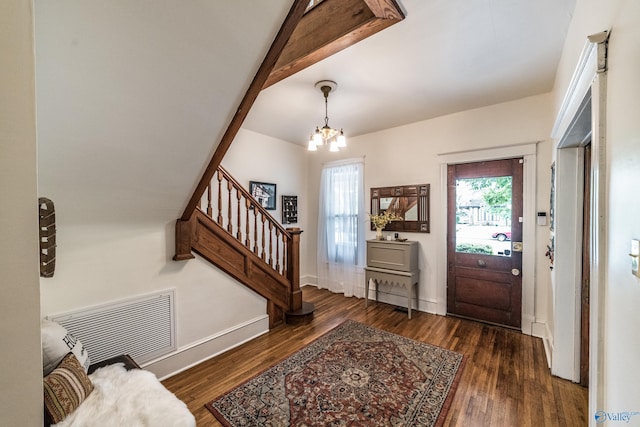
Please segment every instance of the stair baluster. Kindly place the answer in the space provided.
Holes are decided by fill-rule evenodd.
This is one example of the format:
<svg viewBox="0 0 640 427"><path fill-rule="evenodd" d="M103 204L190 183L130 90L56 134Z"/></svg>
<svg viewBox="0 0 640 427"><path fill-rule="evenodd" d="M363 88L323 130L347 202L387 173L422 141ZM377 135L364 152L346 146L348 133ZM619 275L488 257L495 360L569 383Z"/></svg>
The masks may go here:
<svg viewBox="0 0 640 427"><path fill-rule="evenodd" d="M222 209L222 181L223 177L218 169L217 175L218 183L218 218L217 220L218 224L222 226L223 222Z"/></svg>
<svg viewBox="0 0 640 427"><path fill-rule="evenodd" d="M241 203L242 197L241 192L237 189L236 188L237 208L237 230L236 239L240 242L242 242L242 230L241 217L242 219L241 210Z"/></svg>
<svg viewBox="0 0 640 427"><path fill-rule="evenodd" d="M210 183L207 187L207 206L206 211L208 216L212 217L213 213L212 206L212 194L211 185Z"/></svg>

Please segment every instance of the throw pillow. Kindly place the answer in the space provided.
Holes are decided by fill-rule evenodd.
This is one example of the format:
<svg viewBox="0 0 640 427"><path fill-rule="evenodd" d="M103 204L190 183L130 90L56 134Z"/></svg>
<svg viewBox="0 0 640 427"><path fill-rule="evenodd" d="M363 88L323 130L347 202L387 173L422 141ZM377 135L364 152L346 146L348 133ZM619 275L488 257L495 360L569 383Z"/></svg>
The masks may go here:
<svg viewBox="0 0 640 427"><path fill-rule="evenodd" d="M43 375L48 375L60 362L68 352L72 352L83 367L86 373L91 362L89 356L81 341L77 339L62 326L55 322L43 318L41 325L42 346L43 360Z"/></svg>
<svg viewBox="0 0 640 427"><path fill-rule="evenodd" d="M58 423L75 410L94 389L93 384L73 353L68 353L54 370L44 378L43 383L45 408L53 423Z"/></svg>

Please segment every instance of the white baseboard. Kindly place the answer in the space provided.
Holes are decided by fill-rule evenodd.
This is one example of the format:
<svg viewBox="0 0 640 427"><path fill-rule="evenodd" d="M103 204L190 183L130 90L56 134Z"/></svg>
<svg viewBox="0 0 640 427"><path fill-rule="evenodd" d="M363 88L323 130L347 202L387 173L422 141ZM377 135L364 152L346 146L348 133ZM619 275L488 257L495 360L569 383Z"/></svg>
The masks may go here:
<svg viewBox="0 0 640 427"><path fill-rule="evenodd" d="M551 363L553 352L553 343L552 334L549 328L548 324L540 322L532 322L532 336L538 337L542 339L544 347L547 360L548 367L551 368Z"/></svg>
<svg viewBox="0 0 640 427"><path fill-rule="evenodd" d="M406 294L397 294L391 293L385 290L380 290L378 294L379 302L385 303L402 307L407 307L407 299ZM419 298L418 303L418 308L415 307L415 301L412 310L420 311L439 315L438 308L440 304L436 299L423 299ZM365 290L364 284L359 284L354 287L354 294L359 298L364 298L359 295L364 296ZM369 290L369 300L375 302L375 291L372 289ZM317 283L307 283L300 286L312 286L317 287Z"/></svg>
<svg viewBox="0 0 640 427"><path fill-rule="evenodd" d="M533 336L533 330L535 322L535 317L523 313L522 316L521 328L521 332L524 334Z"/></svg>
<svg viewBox="0 0 640 427"><path fill-rule="evenodd" d="M238 346L259 336L269 331L269 319L267 315L258 317L185 346L181 347L177 351L142 365L147 370L151 371L161 380L165 379Z"/></svg>
<svg viewBox="0 0 640 427"><path fill-rule="evenodd" d="M311 285L316 286L317 284L317 276L311 275L305 275L300 277L300 282L301 286Z"/></svg>
<svg viewBox="0 0 640 427"><path fill-rule="evenodd" d="M407 298L406 294L398 294L389 292L385 290L380 290L378 293L378 301L384 303L395 305L401 307L407 307ZM426 312L432 314L439 314L438 307L439 309L439 304L437 300L433 299L425 299L418 297L418 307L415 306L415 301L412 310ZM371 289L369 291L369 299L375 301L375 290ZM402 288L403 292L404 288Z"/></svg>
<svg viewBox="0 0 640 427"><path fill-rule="evenodd" d="M543 338L543 342L548 366L551 370L553 349L553 344L550 339L547 338Z"/></svg>

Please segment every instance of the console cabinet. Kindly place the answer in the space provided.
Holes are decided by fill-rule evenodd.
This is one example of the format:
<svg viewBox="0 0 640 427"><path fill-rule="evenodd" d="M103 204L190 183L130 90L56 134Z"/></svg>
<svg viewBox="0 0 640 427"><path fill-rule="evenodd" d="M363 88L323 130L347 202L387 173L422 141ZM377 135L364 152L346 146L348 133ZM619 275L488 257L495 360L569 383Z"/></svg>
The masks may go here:
<svg viewBox="0 0 640 427"><path fill-rule="evenodd" d="M418 308L418 285L419 279L418 256L418 241L396 241L368 240L367 245L367 267L365 267L365 307L368 306L369 287L372 282L375 288L375 300L378 301L378 289L380 283L386 283L391 285L404 287L407 294L407 300L408 318L411 319L412 303L412 296L415 295L415 307Z"/></svg>

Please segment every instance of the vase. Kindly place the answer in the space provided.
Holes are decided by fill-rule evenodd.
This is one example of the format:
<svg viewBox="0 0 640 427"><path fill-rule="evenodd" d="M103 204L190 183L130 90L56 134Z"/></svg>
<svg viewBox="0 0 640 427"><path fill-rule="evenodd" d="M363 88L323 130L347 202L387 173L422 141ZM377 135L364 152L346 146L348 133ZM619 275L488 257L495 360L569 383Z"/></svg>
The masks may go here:
<svg viewBox="0 0 640 427"><path fill-rule="evenodd" d="M382 230L384 230L380 227L377 227L376 230L376 240L384 240L384 235L383 237Z"/></svg>

